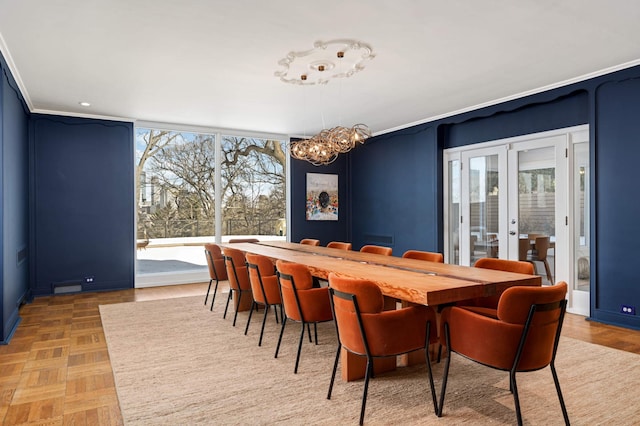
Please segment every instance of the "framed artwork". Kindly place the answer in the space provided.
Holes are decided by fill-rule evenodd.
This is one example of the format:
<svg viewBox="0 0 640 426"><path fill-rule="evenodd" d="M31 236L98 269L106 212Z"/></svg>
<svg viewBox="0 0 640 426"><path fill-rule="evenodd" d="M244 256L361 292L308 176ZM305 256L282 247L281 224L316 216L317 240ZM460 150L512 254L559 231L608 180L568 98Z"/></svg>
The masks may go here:
<svg viewBox="0 0 640 426"><path fill-rule="evenodd" d="M339 208L338 199L338 174L329 174L307 173L306 177L307 181L306 206L306 220L333 221L337 221Z"/></svg>

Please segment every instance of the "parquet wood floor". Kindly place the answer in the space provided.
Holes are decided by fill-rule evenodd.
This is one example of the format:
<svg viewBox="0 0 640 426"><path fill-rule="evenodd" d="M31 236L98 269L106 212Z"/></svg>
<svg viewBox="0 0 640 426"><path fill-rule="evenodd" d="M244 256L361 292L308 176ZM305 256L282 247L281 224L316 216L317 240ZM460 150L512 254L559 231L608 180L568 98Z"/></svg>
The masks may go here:
<svg viewBox="0 0 640 426"><path fill-rule="evenodd" d="M32 424L61 425L123 425L115 388L114 380L99 313L98 305L116 303L198 295L205 296L206 283L95 293L87 293L36 298L32 303L23 306L20 312L22 320L10 344L0 347L0 418L5 425L28 425ZM640 332L587 321L581 316L567 314L563 331L564 335L589 342L640 354Z"/></svg>

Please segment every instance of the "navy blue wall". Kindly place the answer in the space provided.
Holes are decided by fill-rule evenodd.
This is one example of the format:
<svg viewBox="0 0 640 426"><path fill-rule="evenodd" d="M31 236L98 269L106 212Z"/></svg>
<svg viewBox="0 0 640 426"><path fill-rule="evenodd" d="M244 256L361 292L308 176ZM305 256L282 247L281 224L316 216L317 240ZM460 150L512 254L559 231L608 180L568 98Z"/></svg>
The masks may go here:
<svg viewBox="0 0 640 426"><path fill-rule="evenodd" d="M595 90L594 103L595 124L591 134L596 136L592 142L593 155L592 164L595 170L594 201L597 207L595 225L596 251L597 261L591 275L596 277L596 294L592 296L592 309L595 318L612 323L627 324L640 328L638 317L623 316L619 312L622 304L636 306L636 314L640 314L640 279L637 263L640 258L640 202L635 185L640 159L640 139L637 120L640 115L640 72L619 74L617 78L607 79Z"/></svg>
<svg viewBox="0 0 640 426"><path fill-rule="evenodd" d="M430 251L438 249L439 216L440 160L441 155L437 145L436 134L433 126L422 125L371 139L352 152L352 240L355 251L367 243L392 247L395 255L399 256L408 249L418 249Z"/></svg>
<svg viewBox="0 0 640 426"><path fill-rule="evenodd" d="M0 317L1 321L0 342L8 341L19 321L19 307L29 291L28 280L29 255L28 194L28 110L13 78L2 56L0 54L0 162L2 169L0 176L0 266L1 270L0 297Z"/></svg>
<svg viewBox="0 0 640 426"><path fill-rule="evenodd" d="M51 294L56 286L82 285L82 291L132 288L134 283L135 241L134 224L135 205L134 186L133 123L40 115L33 114L30 123L30 137L32 153L33 180L31 213L33 218L32 239L33 252L32 285L34 295ZM88 285L82 282L87 277L94 277L94 282Z"/></svg>
<svg viewBox="0 0 640 426"><path fill-rule="evenodd" d="M342 172L348 180L347 189L351 194L351 220L344 238L354 243L354 250L367 243L392 246L397 257L410 248L438 251L443 250L442 221L442 149L589 123L592 172L591 236L595 236L591 256L591 319L640 329L640 317L620 314L620 304L640 306L640 282L635 262L640 256L639 236L640 201L631 188L640 155L640 139L636 121L640 113L640 66L621 71L538 94L372 138L345 157L348 162ZM304 216L304 191L292 192L292 236L294 241L306 235L310 228L296 219ZM294 173L304 167L295 162Z"/></svg>

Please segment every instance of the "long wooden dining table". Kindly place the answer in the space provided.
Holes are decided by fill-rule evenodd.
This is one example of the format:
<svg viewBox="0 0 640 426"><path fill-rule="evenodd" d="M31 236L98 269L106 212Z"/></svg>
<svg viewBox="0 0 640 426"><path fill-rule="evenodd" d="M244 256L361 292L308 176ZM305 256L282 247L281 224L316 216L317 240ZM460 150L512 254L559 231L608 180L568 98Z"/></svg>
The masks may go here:
<svg viewBox="0 0 640 426"><path fill-rule="evenodd" d="M541 286L541 276L536 276L418 260L351 251L279 241L265 241L254 243L220 243L221 248L231 247L247 253L259 254L274 260L282 260L306 265L314 276L326 280L330 272L350 277L369 280L377 284L388 301L387 305L391 310L397 301L437 307L468 299L495 295L512 286ZM341 376L345 380L353 380L363 376L364 368L363 359L343 351ZM392 368L387 363L387 367L381 366L380 371Z"/></svg>

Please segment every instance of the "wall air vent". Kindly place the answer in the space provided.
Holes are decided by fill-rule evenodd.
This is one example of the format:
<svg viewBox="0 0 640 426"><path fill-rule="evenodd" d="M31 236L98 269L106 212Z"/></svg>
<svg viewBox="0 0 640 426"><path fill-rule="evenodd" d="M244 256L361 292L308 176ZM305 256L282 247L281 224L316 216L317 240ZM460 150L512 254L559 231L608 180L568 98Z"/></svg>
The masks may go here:
<svg viewBox="0 0 640 426"><path fill-rule="evenodd" d="M52 294L57 294L76 293L82 291L82 282L77 280L72 281L67 281L52 283Z"/></svg>

